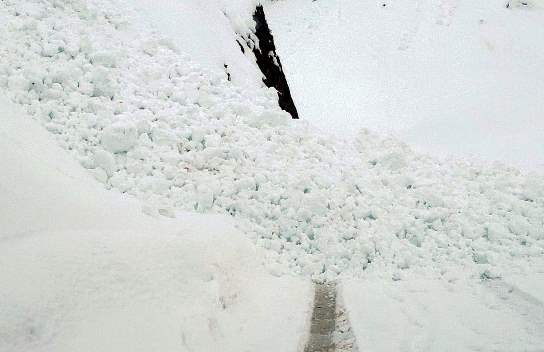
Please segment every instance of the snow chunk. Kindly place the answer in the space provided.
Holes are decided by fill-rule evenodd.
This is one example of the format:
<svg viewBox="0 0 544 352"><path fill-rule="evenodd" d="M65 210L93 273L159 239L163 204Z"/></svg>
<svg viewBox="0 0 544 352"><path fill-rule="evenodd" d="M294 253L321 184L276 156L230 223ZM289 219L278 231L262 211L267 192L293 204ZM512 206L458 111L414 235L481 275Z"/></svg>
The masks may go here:
<svg viewBox="0 0 544 352"><path fill-rule="evenodd" d="M135 125L130 123L118 121L106 127L103 131L101 137L101 142L104 149L113 153L117 153L126 152L136 145L138 138L138 131Z"/></svg>
<svg viewBox="0 0 544 352"><path fill-rule="evenodd" d="M93 158L95 166L102 168L106 173L110 178L115 170L116 172L116 164L114 156L109 152L101 149L97 149L94 153Z"/></svg>
<svg viewBox="0 0 544 352"><path fill-rule="evenodd" d="M208 210L212 207L214 198L213 192L208 186L204 185L199 185L197 188L197 204L196 206L198 211L203 212Z"/></svg>

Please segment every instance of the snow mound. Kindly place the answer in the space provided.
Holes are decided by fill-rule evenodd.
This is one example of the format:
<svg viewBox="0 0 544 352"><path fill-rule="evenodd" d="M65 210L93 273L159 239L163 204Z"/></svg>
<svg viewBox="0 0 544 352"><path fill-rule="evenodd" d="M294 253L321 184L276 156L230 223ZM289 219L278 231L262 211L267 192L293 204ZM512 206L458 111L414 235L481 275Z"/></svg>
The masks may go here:
<svg viewBox="0 0 544 352"><path fill-rule="evenodd" d="M188 59L182 47L175 51L165 38L133 27L115 4L106 0L87 0L60 4L54 0L28 3L4 2L0 8L0 39L4 44L0 49L0 85L12 100L22 105L54 135L61 146L68 150L106 186L137 197L146 203L146 213L174 216L174 209L220 212L235 216L238 224L256 243L265 248L270 268L278 273L289 271L313 276L317 280L333 278L340 274L359 275L372 268L400 277L401 270L422 270L441 275L450 265L467 266L467 272L479 272L510 258L541 256L544 249L544 181L503 167L485 167L459 162L442 162L417 154L396 140L379 138L363 130L354 144L320 133L303 123L290 121L277 105L274 92L263 89L256 93L231 84L223 72L205 70Z"/></svg>
<svg viewBox="0 0 544 352"><path fill-rule="evenodd" d="M178 219L152 218L141 213L139 204L114 192L107 192L50 140L50 136L29 118L0 99L0 163L2 170L0 181L0 307L0 351L20 352L41 351L239 351L296 351L304 332L311 301L311 282L291 277L273 277L262 267L260 250L231 225L230 218L218 215L178 214Z"/></svg>

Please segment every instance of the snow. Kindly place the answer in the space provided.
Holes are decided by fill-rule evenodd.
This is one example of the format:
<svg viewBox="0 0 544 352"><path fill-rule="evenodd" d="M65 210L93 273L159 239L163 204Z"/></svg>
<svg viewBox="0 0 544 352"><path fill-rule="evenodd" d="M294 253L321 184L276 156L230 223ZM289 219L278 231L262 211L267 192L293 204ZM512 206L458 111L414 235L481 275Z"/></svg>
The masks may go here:
<svg viewBox="0 0 544 352"><path fill-rule="evenodd" d="M541 3L512 2L509 10L497 2L473 5L462 1L382 3L292 0L265 4L286 74L304 121L294 121L278 107L276 91L265 88L253 60L241 54L235 36L249 31L255 1L88 0L61 2L53 0L7 1L0 5L0 202L0 351L298 351L307 338L312 280L337 280L360 350L386 351L537 350L544 346L542 299L544 239L544 178L506 166L437 156L477 154L482 158L539 170L541 160L542 70L536 65L543 53L535 38L541 37Z"/></svg>
<svg viewBox="0 0 544 352"><path fill-rule="evenodd" d="M104 128L101 135L101 143L104 147L104 148L113 153L118 153L127 152L137 144L138 136L138 132L135 126L129 122L119 121Z"/></svg>
<svg viewBox="0 0 544 352"><path fill-rule="evenodd" d="M503 276L505 281L509 283L515 290L519 290L526 293L526 295L530 300L544 302L544 262L536 260L538 261L531 261L522 267L518 267L514 270L510 270Z"/></svg>
<svg viewBox="0 0 544 352"><path fill-rule="evenodd" d="M195 1L157 0L137 0L128 2L124 5L130 9L134 9L134 23L141 27L146 25L161 33L176 47L190 53L193 60L208 69L219 72L224 70L225 64L235 84L254 89L263 86L262 76L255 62L247 59L241 51L237 41L236 32L246 30L252 26L252 14L258 1L250 0L217 0Z"/></svg>
<svg viewBox="0 0 544 352"><path fill-rule="evenodd" d="M116 192L107 192L51 140L50 136L25 114L2 98L0 103L0 161L2 168L0 209L0 351L196 351L297 351L305 332L311 301L310 282L287 276L280 278L267 274L261 263L262 253L234 228L230 219L224 216L177 213L177 219L153 218L142 214L139 203Z"/></svg>
<svg viewBox="0 0 544 352"><path fill-rule="evenodd" d="M467 0L315 1L294 0L266 2L267 16L295 102L302 118L310 121L325 131L333 131L341 136L354 137L361 127L382 134L391 134L420 151L438 157L474 158L486 161L498 161L529 171L544 172L544 72L540 67L544 59L544 7L541 1L517 2L507 9L504 1L497 0L478 3Z"/></svg>
<svg viewBox="0 0 544 352"><path fill-rule="evenodd" d="M258 245L266 249L264 260L273 274L294 273L312 276L316 280L333 279L340 275L362 276L368 271L382 272L390 278L401 278L404 271L426 272L433 277L442 276L450 266L461 266L468 275L477 275L515 259L541 256L544 250L544 180L501 166L482 166L476 163L456 161L440 161L415 152L395 139L378 137L367 131L360 132L354 140L345 140L323 133L304 122L290 121L289 115L278 108L275 93L264 88L256 89L228 82L225 73L201 67L189 58L192 48L175 45L159 32L151 33L146 26L132 25L130 16L124 17L113 1L86 1L84 9L72 4L61 7L47 6L48 2L35 3L34 16L9 3L2 7L2 16L8 19L0 29L0 38L4 42L0 80L12 100L22 105L54 135L61 146L66 149L106 187L134 196L143 202L145 214L173 216L180 210L229 214L236 218L235 225ZM42 47L55 44L59 50L54 55L44 54ZM115 57L115 65L110 59L92 60L110 56Z"/></svg>
<svg viewBox="0 0 544 352"><path fill-rule="evenodd" d="M527 299L522 291L501 290L504 284L495 280L479 282L475 280L454 282L430 280L415 276L399 282L385 282L381 280L345 280L341 289L354 333L361 351L516 351L541 350L544 346L544 312L542 301Z"/></svg>

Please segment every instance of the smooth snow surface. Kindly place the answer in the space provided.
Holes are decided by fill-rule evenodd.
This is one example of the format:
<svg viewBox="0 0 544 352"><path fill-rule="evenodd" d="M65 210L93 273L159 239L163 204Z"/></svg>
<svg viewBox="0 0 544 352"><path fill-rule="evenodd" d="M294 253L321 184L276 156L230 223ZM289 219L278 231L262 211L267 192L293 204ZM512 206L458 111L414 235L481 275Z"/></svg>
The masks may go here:
<svg viewBox="0 0 544 352"><path fill-rule="evenodd" d="M261 265L262 250L258 250L239 232L234 229L229 217L178 213L178 219L152 218L141 213L139 205L115 192L107 192L50 140L50 136L32 120L2 99L0 105L0 162L2 169L0 185L0 352L63 351L146 351L296 351L303 342L311 300L311 285L297 278L269 276Z"/></svg>
<svg viewBox="0 0 544 352"><path fill-rule="evenodd" d="M507 9L503 0L475 2L468 0L390 0L371 1L349 0L290 0L269 2L266 8L269 21L291 90L302 119L313 122L323 130L333 131L342 136L355 136L360 128L396 136L421 151L436 156L472 157L490 161L497 160L529 171L535 170L544 175L544 108L544 4L541 0L516 1Z"/></svg>
<svg viewBox="0 0 544 352"><path fill-rule="evenodd" d="M430 280L419 277L412 277L397 282L378 280L346 280L342 285L343 298L360 351L386 352L399 351L436 351L447 352L470 351L541 351L544 347L544 304L517 287L501 280L465 281Z"/></svg>
<svg viewBox="0 0 544 352"><path fill-rule="evenodd" d="M513 259L542 256L544 245L544 179L520 175L516 170L461 162L442 162L416 153L394 139L382 139L363 130L353 142L320 133L303 122L294 122L277 105L275 93L265 89L253 90L227 82L224 73L203 69L188 58L183 47L174 46L168 38L133 25L121 12L128 10L106 0L60 4L56 2L3 2L0 8L0 56L0 85L12 100L22 105L54 135L61 146L69 150L92 175L106 186L137 197L144 202L146 213L173 217L178 209L225 213L236 217L236 224L266 251L266 260L273 273L296 272L321 280L342 274L360 276L367 270L398 278L406 270L422 271L441 277L452 266L463 267L466 275L479 275Z"/></svg>
<svg viewBox="0 0 544 352"><path fill-rule="evenodd" d="M513 285L527 294L527 296L533 297L537 301L544 302L544 261L539 261L537 262L531 262L522 268L518 267L514 270L509 270L504 276L505 281Z"/></svg>
<svg viewBox="0 0 544 352"><path fill-rule="evenodd" d="M159 32L178 48L182 48L184 52L190 53L191 59L206 68L218 72L225 71L224 64L235 84L255 89L264 86L262 79L262 74L254 61L248 59L241 51L236 41L236 32L243 32L254 26L252 17L257 1L253 0L217 0L195 1L163 0L127 0L125 6L129 9L134 9L134 23L141 27L147 25Z"/></svg>

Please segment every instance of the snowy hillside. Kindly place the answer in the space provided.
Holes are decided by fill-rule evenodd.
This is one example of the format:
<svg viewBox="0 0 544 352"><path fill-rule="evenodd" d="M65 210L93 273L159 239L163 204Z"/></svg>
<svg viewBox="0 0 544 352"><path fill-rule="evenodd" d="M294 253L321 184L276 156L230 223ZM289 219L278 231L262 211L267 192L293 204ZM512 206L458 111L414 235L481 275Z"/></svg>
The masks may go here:
<svg viewBox="0 0 544 352"><path fill-rule="evenodd" d="M361 127L395 135L419 150L437 156L471 157L489 161L497 160L530 171L544 172L544 73L542 66L544 59L544 4L541 0L511 1L512 5L506 8L507 1L497 0L478 2L463 0L318 1L290 0L269 3L267 7L269 21L302 118L311 121L324 130L332 130L341 135L354 136Z"/></svg>
<svg viewBox="0 0 544 352"><path fill-rule="evenodd" d="M257 1L130 0L10 0L0 3L0 166L0 351L302 351L308 334L312 296L311 283L338 282L338 309L346 309L361 351L537 350L544 347L544 322L542 312L544 273L544 177L520 172L512 164L538 170L542 161L541 124L543 70L537 65L544 50L527 39L513 40L515 26L527 23L536 39L543 28L534 24L544 14L538 5L496 9L486 2L475 9L462 2L442 3L439 17L429 15L437 6L425 1L374 6L362 1L283 1L263 2L301 120L295 120L278 106L278 92L265 86L254 52L260 49L253 14ZM474 25L495 27L507 15L516 19L489 35L494 51L467 34ZM499 158L506 166L464 159L473 152L488 161ZM462 158L438 159L449 152ZM467 314L482 320L467 323ZM382 132L391 130L395 136L385 138ZM506 140L519 141L508 150ZM497 69L510 63L510 71ZM447 326L457 326L449 336Z"/></svg>
<svg viewBox="0 0 544 352"><path fill-rule="evenodd" d="M3 79L9 95L18 103L25 105L91 173L108 187L136 196L144 201L146 213L173 216L176 209L225 212L239 218L238 224L260 245L268 249L269 260L281 273L287 269L324 278L348 271L359 274L371 263L382 273L381 266L422 267L440 272L443 265L473 265L475 255L493 263L513 256L540 255L542 250L544 209L542 180L529 178L507 169L483 169L463 163L441 163L414 153L399 142L381 139L367 133L360 134L356 143L345 142L319 133L304 123L293 123L272 98L273 92L245 93L249 88L230 84L223 73L204 70L173 47L169 39L146 32L128 22L110 5L46 9L47 2L23 6L5 7L4 16L13 16L2 33L4 45ZM445 254L441 249L444 245L450 248Z"/></svg>

